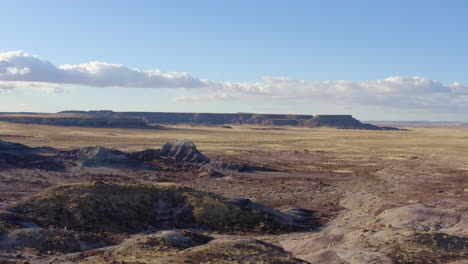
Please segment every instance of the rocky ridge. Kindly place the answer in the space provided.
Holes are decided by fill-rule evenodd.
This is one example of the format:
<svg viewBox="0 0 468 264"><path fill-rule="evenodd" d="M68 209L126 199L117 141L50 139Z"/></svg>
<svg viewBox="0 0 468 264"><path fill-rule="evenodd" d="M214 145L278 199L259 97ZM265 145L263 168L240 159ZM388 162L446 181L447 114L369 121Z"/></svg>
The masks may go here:
<svg viewBox="0 0 468 264"><path fill-rule="evenodd" d="M63 111L56 114L10 114L0 113L0 121L19 123L61 126L76 126L114 128L155 129L162 129L160 125L169 124L216 125L245 124L268 126L295 126L315 128L316 127L333 127L339 129L389 130L400 130L393 127L380 127L375 125L362 123L350 115L298 115L276 114L236 113L229 114L221 113L171 113L149 112L115 112L107 111Z"/></svg>

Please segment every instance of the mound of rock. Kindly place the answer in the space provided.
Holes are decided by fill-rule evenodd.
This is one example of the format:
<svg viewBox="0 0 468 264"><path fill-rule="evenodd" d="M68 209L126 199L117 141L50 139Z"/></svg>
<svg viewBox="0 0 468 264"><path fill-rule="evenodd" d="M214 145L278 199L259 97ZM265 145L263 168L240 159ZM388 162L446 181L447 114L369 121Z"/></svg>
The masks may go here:
<svg viewBox="0 0 468 264"><path fill-rule="evenodd" d="M0 168L34 168L48 170L63 170L70 167L77 166L91 168L107 167L112 168L132 169L153 170L157 168L161 161L170 167L181 165L199 169L205 171L216 174L221 174L212 170L235 170L239 171L250 170L264 170L264 168L247 166L228 163L218 160L211 160L199 151L194 143L185 139L180 139L171 143L167 143L160 149L150 149L131 153L127 153L99 146L90 146L68 151L61 151L51 148L33 148L17 143L12 143L0 140Z"/></svg>
<svg viewBox="0 0 468 264"><path fill-rule="evenodd" d="M39 155L45 148L32 148L22 144L17 143L13 143L0 140L0 167L7 168L22 168L50 170L61 170L65 168L64 164L45 155Z"/></svg>
<svg viewBox="0 0 468 264"><path fill-rule="evenodd" d="M184 251L179 254L169 258L167 263L173 263L171 261L178 263L242 263L246 264L269 263L296 264L304 264L308 262L294 258L280 247L254 239L239 239L235 240L227 239L216 239L202 246L197 247L189 251Z"/></svg>
<svg viewBox="0 0 468 264"><path fill-rule="evenodd" d="M208 163L211 161L207 157L197 150L196 146L191 141L184 139L180 139L172 143L168 143L164 145L159 154L163 157L179 162L197 163L199 164Z"/></svg>
<svg viewBox="0 0 468 264"><path fill-rule="evenodd" d="M18 228L38 227L35 223L31 222L25 218L18 215L14 213L3 210L0 210L0 233L6 232L6 231Z"/></svg>
<svg viewBox="0 0 468 264"><path fill-rule="evenodd" d="M213 239L212 237L187 230L174 230L172 231L161 231L155 234L149 234L137 235L116 246L112 253L114 259L120 261L131 261L134 259L134 255L137 254L139 261L152 263L154 259L176 254L186 249L202 245L207 243Z"/></svg>
<svg viewBox="0 0 468 264"><path fill-rule="evenodd" d="M132 156L139 160L147 162L160 159L175 162L181 163L198 164L205 164L210 162L210 159L208 158L199 151L198 150L195 144L188 140L184 139L180 139L171 143L167 143L160 149L150 149L138 152L132 153Z"/></svg>
<svg viewBox="0 0 468 264"><path fill-rule="evenodd" d="M140 167L148 167L135 160L129 155L120 151L106 148L101 146L89 146L91 147L86 147L69 151L62 152L60 156L65 159L74 162L76 165L84 167L102 167L125 168L130 168L134 169Z"/></svg>
<svg viewBox="0 0 468 264"><path fill-rule="evenodd" d="M119 245L95 250L78 255L69 255L70 257L61 259L65 263L99 264L110 263L148 263L161 264L172 263L176 264L189 263L207 263L226 264L243 263L247 264L268 263L296 264L309 263L304 261L294 258L290 254L279 247L259 240L251 239L213 239L212 237L191 231L183 230L175 230L173 231L162 231L155 234L148 234L136 235L128 239Z"/></svg>
<svg viewBox="0 0 468 264"><path fill-rule="evenodd" d="M53 187L17 204L9 210L29 219L42 226L67 227L74 230L102 232L135 232L142 231L152 228L160 229L183 228L207 228L212 230L249 232L253 231L272 232L305 229L309 228L295 221L296 216L276 211L248 201L233 201L211 194L174 184L163 183L153 184L106 184L97 182L65 185Z"/></svg>
<svg viewBox="0 0 468 264"><path fill-rule="evenodd" d="M214 170L225 170L248 171L260 170L271 171L266 168L248 166L230 163L219 160L212 160L207 157L198 150L195 144L188 140L184 139L180 139L171 143L167 143L160 149L150 149L138 152L135 152L131 154L134 159L144 162L151 163L155 161L161 160L173 162L181 164L187 164L193 166L198 166L202 171L210 173L214 175L219 175L223 174Z"/></svg>
<svg viewBox="0 0 468 264"><path fill-rule="evenodd" d="M247 170L246 166L235 164L229 163L219 160L211 160L210 163L205 166L208 170L216 170L214 169L223 170L233 170L240 171Z"/></svg>
<svg viewBox="0 0 468 264"><path fill-rule="evenodd" d="M14 229L0 235L0 250L11 250L25 248L31 248L36 249L42 252L59 252L64 253L77 252L89 250L102 247L108 245L103 237L93 234L89 234L57 229L33 228L23 228L19 229Z"/></svg>
<svg viewBox="0 0 468 264"><path fill-rule="evenodd" d="M379 223L399 228L409 228L420 231L437 231L443 229L447 231L454 231L455 233L468 235L468 215L456 211L452 209L431 208L418 204L414 205L410 205L386 210L379 215Z"/></svg>

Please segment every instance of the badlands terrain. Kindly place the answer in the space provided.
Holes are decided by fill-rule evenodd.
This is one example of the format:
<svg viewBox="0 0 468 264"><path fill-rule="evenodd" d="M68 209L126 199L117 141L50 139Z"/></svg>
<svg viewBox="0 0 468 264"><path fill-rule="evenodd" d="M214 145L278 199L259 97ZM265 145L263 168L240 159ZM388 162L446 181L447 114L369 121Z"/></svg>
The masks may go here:
<svg viewBox="0 0 468 264"><path fill-rule="evenodd" d="M147 129L146 124L134 123L134 128L66 126L0 122L0 263L454 263L468 263L468 129L465 125L421 126L398 124L403 130L361 130L287 125L290 121L269 121L265 124L175 124L164 124L160 129ZM279 122L285 126L275 126Z"/></svg>

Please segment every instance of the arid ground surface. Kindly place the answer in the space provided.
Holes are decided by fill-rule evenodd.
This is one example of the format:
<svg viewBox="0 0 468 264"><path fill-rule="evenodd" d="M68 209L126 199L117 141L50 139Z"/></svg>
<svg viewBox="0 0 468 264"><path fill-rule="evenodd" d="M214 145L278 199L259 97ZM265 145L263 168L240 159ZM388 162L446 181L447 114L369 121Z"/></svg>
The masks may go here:
<svg viewBox="0 0 468 264"><path fill-rule="evenodd" d="M50 147L65 150L97 145L126 152L141 151L145 149L161 148L165 143L184 138L192 141L203 154L210 158L261 168L244 172L235 170L221 171L222 176L213 177L198 170L183 166L167 168L163 166L153 171L110 168L75 169L66 171L51 171L35 169L0 169L0 198L3 207L7 207L50 187L61 184L97 181L107 183L141 183L172 182L229 198L244 198L279 211L285 211L295 208L310 210L316 223L316 228L303 232L290 232L278 234L248 233L237 234L218 232L209 233L221 245L210 243L189 249L171 249L172 254L151 258L145 253L139 260L136 245L127 253L124 246L116 251L90 251L77 256L59 252L35 252L23 249L4 251L4 260L13 263L68 263L106 263L111 260L133 263L209 263L205 258L211 254L204 251L224 251L219 247L236 248L232 255L210 263L249 263L237 256L251 252L285 249L292 257L279 256L276 260L263 259L263 263L300 263L304 261L312 263L466 263L468 238L468 127L405 127L410 131L386 131L342 130L327 128L269 127L240 125L214 126L165 125L166 129L152 130L41 126L0 122L0 140L19 143L32 147ZM255 239L269 244L250 243L244 239ZM243 246L229 245L238 239Z"/></svg>

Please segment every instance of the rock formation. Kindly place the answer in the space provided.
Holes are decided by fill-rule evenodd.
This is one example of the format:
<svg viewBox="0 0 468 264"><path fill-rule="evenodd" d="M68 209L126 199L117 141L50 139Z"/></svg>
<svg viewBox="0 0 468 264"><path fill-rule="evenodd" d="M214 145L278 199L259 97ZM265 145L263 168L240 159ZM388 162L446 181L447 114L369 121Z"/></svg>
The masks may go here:
<svg viewBox="0 0 468 264"><path fill-rule="evenodd" d="M55 160L48 156L39 155L41 152L50 150L47 148L32 148L22 144L17 143L13 143L0 140L0 167L7 168L34 168L48 170L60 170L64 168L64 164L59 161Z"/></svg>
<svg viewBox="0 0 468 264"><path fill-rule="evenodd" d="M272 169L236 164L219 160L211 160L197 149L196 145L190 141L185 139L180 139L171 143L167 143L161 149L149 149L142 151L128 153L99 146L90 146L67 151L62 151L51 148L31 148L25 145L3 141L0 141L0 167L7 168L34 168L46 170L62 170L69 169L73 167L96 168L117 168L143 170L151 170L160 169L159 165L165 164L166 168L180 170L184 168L189 169L194 169L208 173L202 175L211 175L212 177L223 176L218 170L247 171L270 171Z"/></svg>
<svg viewBox="0 0 468 264"><path fill-rule="evenodd" d="M125 168L130 168L135 169L144 167L149 168L149 166L145 166L141 163L131 158L129 154L121 152L117 150L110 149L100 146L89 146L91 147L86 147L69 151L65 151L60 154L60 157L66 160L74 162L76 165L84 167L102 167Z"/></svg>
<svg viewBox="0 0 468 264"><path fill-rule="evenodd" d="M296 126L300 124L301 122L297 120L293 119L267 119L262 122L262 125L267 126Z"/></svg>
<svg viewBox="0 0 468 264"><path fill-rule="evenodd" d="M21 115L17 116L0 115L0 121L10 122L14 123L31 124L58 126L94 127L103 128L122 128L145 129L156 129L161 127L147 125L149 124L144 119L131 117L99 116L94 117L92 116L65 116L43 115L39 116L29 115L25 116Z"/></svg>
<svg viewBox="0 0 468 264"><path fill-rule="evenodd" d="M149 112L115 112L107 110L103 111L65 111L54 114L8 114L0 113L0 121L19 123L64 126L81 126L92 127L125 128L154 129L162 128L160 124L189 124L212 125L249 124L268 126L277 126L332 127L340 129L390 130L398 130L397 128L389 127L381 127L369 124L364 124L354 118L350 115L316 115L318 116L306 115L268 114L242 113L225 114L223 113L171 113Z"/></svg>
<svg viewBox="0 0 468 264"><path fill-rule="evenodd" d="M207 157L197 150L196 146L191 142L185 139L180 139L172 143L168 143L164 145L159 154L162 157L168 158L175 161L180 162L196 163L201 164L208 163L211 161Z"/></svg>
<svg viewBox="0 0 468 264"><path fill-rule="evenodd" d="M160 149L150 149L138 152L135 152L131 154L134 158L143 162L152 163L150 162L161 160L173 162L179 164L186 164L198 167L204 171L208 172L212 175L222 175L214 170L234 170L238 171L253 170L261 170L265 168L253 168L237 164L234 164L219 160L212 160L207 157L198 150L195 144L188 140L184 139L180 139L171 143L167 143Z"/></svg>
<svg viewBox="0 0 468 264"><path fill-rule="evenodd" d="M352 117L352 115L318 115L313 118L302 122L302 126L314 128L312 127L331 127L341 129L354 129L375 130L399 130L398 128L388 127L381 127L370 124L366 124L362 123L358 120Z"/></svg>

